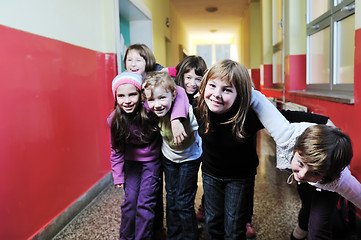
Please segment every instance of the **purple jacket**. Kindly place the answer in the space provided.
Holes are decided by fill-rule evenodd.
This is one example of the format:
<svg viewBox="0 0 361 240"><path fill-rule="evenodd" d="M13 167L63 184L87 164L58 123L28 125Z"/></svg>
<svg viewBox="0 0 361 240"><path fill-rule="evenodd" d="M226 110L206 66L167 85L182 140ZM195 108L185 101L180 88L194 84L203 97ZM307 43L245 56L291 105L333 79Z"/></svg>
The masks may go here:
<svg viewBox="0 0 361 240"><path fill-rule="evenodd" d="M153 140L149 144L145 144L139 141L139 138L133 137L125 143L125 153L117 153L111 147L111 154L110 159L114 184L115 185L124 183L124 161L138 161L143 162L156 160L160 158L161 154L161 148L162 140L160 134L155 136ZM177 95L171 115L171 120L178 118L186 118L188 114L188 110L189 106L188 98L184 89L178 86L177 87ZM107 117L108 126L110 126L114 115L114 111ZM133 124L129 126L130 131L139 131L139 127Z"/></svg>

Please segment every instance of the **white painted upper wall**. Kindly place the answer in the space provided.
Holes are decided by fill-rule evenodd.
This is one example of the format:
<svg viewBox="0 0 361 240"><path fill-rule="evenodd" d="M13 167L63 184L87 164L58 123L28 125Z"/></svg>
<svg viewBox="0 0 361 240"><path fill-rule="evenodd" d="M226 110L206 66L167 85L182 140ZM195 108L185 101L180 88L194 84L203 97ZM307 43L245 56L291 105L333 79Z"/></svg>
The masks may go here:
<svg viewBox="0 0 361 240"><path fill-rule="evenodd" d="M13 28L69 43L78 46L105 53L115 53L115 31L114 8L114 0L22 0L0 0L0 24Z"/></svg>
<svg viewBox="0 0 361 240"><path fill-rule="evenodd" d="M258 69L260 67L261 63L261 53L262 55L261 48L262 50L261 42L261 38L262 34L261 29L261 20L260 15L262 14L261 11L261 6L260 2L251 2L249 7L250 11L250 30L251 28L250 37L250 49L251 55L250 68L254 69Z"/></svg>
<svg viewBox="0 0 361 240"><path fill-rule="evenodd" d="M286 30L286 39L284 52L285 51L285 56L290 55L300 55L306 54L306 22L306 2L297 0L291 0L285 3L285 12L286 18L289 22L285 22L284 26Z"/></svg>
<svg viewBox="0 0 361 240"><path fill-rule="evenodd" d="M361 27L361 0L355 0L355 29L360 29Z"/></svg>
<svg viewBox="0 0 361 240"><path fill-rule="evenodd" d="M273 54L272 33L272 1L266 0L261 0L262 28L262 35L261 33L262 39L262 48L263 64L272 64L273 58Z"/></svg>

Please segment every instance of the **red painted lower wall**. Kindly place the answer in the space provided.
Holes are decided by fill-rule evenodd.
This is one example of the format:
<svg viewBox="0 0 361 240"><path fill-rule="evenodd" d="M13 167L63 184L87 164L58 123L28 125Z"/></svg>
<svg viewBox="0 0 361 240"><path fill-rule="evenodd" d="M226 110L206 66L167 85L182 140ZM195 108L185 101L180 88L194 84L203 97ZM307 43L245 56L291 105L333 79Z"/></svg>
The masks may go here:
<svg viewBox="0 0 361 240"><path fill-rule="evenodd" d="M306 55L290 55L285 57L285 87L286 91L303 90L307 89L306 88Z"/></svg>
<svg viewBox="0 0 361 240"><path fill-rule="evenodd" d="M266 88L272 88L273 86L273 65L271 64L264 64L263 67L263 87Z"/></svg>
<svg viewBox="0 0 361 240"><path fill-rule="evenodd" d="M109 172L109 133L106 123L106 118L112 108L111 82L116 73L115 54L106 54L17 30L0 25L1 42L0 47L0 77L1 81L0 96L0 214L0 239L26 239L37 233Z"/></svg>
<svg viewBox="0 0 361 240"><path fill-rule="evenodd" d="M260 78L260 69L251 69L251 77L254 84L255 89L260 90L261 85Z"/></svg>

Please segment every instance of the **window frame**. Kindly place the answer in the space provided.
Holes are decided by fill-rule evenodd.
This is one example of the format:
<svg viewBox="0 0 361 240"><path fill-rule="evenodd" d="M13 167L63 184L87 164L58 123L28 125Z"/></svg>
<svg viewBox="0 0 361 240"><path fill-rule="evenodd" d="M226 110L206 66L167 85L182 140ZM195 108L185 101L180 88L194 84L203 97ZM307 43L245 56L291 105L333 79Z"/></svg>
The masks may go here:
<svg viewBox="0 0 361 240"><path fill-rule="evenodd" d="M307 0L307 24L306 35L307 39L306 62L306 90L313 91L338 92L353 94L354 83L350 84L335 84L335 66L337 62L335 61L336 41L337 36L336 27L337 23L350 16L355 14L355 0L344 0L340 2L336 0L330 0L330 10L324 13L315 19L309 22L310 16L310 1L312 0ZM311 82L310 75L310 56L311 58L310 49L310 37L314 34L320 32L328 27L330 27L330 68L330 78L327 83L321 84L309 83Z"/></svg>

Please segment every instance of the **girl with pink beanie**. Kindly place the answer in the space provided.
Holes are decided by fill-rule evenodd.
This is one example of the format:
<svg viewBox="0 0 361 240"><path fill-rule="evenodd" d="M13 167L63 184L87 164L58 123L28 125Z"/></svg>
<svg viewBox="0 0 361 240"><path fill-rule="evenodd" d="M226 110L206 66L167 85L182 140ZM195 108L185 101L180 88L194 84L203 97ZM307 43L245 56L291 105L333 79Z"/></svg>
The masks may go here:
<svg viewBox="0 0 361 240"><path fill-rule="evenodd" d="M115 110L110 115L107 120L111 133L111 165L114 185L125 190L124 201L121 206L122 212L120 231L120 239L148 239L152 238L154 217L160 183L160 175L161 139L158 127L158 118L146 109L141 100L141 94L142 76L135 73L127 72L123 72L114 78L112 85L112 91L116 104ZM184 91L180 91L181 98L188 101Z"/></svg>

